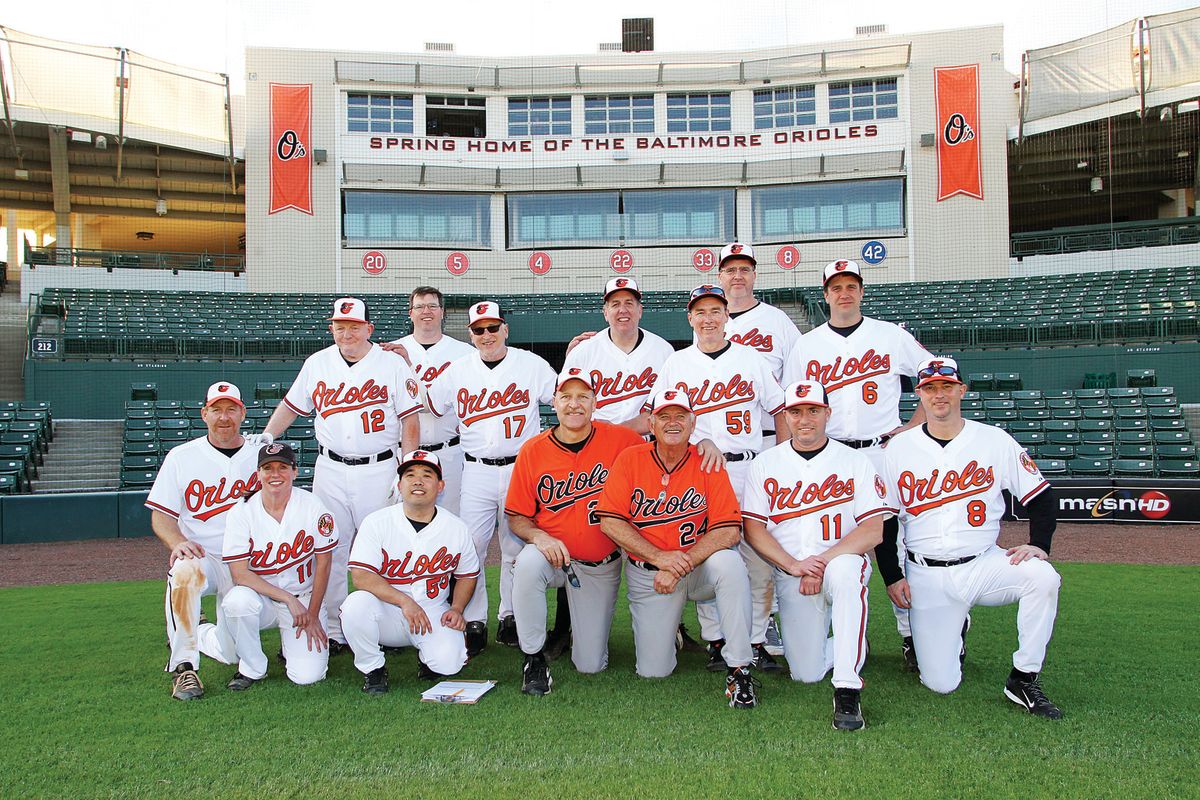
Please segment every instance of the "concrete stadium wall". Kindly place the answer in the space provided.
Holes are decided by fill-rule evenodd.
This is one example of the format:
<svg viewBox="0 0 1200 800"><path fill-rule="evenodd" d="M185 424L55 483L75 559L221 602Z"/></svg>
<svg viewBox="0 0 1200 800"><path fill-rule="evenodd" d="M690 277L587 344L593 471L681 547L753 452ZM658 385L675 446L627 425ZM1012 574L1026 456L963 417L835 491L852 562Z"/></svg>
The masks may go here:
<svg viewBox="0 0 1200 800"><path fill-rule="evenodd" d="M143 491L18 495L0 497L0 544L12 544L90 539L142 537L152 535L149 512L143 504L149 492Z"/></svg>
<svg viewBox="0 0 1200 800"><path fill-rule="evenodd" d="M248 292L246 272L237 277L230 272L181 271L177 275L166 269L126 269L114 268L110 273L106 268L39 265L35 267L25 266L22 271L20 281L21 300L26 304L32 295L42 293L47 288L115 289L173 291Z"/></svg>

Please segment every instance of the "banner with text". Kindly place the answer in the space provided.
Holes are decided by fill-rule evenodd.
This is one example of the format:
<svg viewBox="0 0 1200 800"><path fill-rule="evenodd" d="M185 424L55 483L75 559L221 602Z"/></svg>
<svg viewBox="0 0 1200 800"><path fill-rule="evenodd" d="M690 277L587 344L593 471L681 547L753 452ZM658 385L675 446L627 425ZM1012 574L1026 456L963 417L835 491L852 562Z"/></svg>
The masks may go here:
<svg viewBox="0 0 1200 800"><path fill-rule="evenodd" d="M935 68L935 89L937 124L938 202L960 194L983 200L980 141L978 64L961 66Z"/></svg>
<svg viewBox="0 0 1200 800"><path fill-rule="evenodd" d="M307 214L313 214L311 194L311 85L292 85L271 83L270 88L271 130L270 142L273 149L270 158L271 201L268 214L272 214L288 209L295 209Z"/></svg>
<svg viewBox="0 0 1200 800"><path fill-rule="evenodd" d="M1086 522L1161 523L1190 524L1200 522L1200 481L1157 479L1111 478L1076 478L1072 479L1054 479L1053 485L1057 502L1057 513L1059 521ZM1029 517L1024 507L1010 498L1010 514L1016 519L1025 520Z"/></svg>

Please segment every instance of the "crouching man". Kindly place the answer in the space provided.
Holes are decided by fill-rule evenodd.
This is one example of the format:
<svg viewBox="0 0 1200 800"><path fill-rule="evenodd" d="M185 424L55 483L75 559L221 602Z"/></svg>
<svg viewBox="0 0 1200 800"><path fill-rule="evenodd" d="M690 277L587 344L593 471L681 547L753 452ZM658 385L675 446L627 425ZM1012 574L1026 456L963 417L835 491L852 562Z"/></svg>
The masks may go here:
<svg viewBox="0 0 1200 800"><path fill-rule="evenodd" d="M398 492L402 503L373 512L362 522L348 561L355 590L342 605L342 624L354 656L355 667L366 676L363 692L376 695L388 692L388 676L382 647L416 647L418 654L418 678L436 679L458 673L467 662L464 611L473 594L481 570L474 543L463 521L435 503L444 486L438 456L418 449L404 456L399 468Z"/></svg>

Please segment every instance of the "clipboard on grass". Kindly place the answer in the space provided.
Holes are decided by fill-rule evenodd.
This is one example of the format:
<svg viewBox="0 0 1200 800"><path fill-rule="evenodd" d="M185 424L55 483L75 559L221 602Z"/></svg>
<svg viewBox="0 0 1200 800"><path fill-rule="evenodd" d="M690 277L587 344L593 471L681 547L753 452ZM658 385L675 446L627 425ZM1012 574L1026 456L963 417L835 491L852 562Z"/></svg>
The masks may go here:
<svg viewBox="0 0 1200 800"><path fill-rule="evenodd" d="M481 681L465 680L448 680L439 683L422 692L421 697L422 702L428 702L448 704L474 704L496 685L496 681L486 680Z"/></svg>

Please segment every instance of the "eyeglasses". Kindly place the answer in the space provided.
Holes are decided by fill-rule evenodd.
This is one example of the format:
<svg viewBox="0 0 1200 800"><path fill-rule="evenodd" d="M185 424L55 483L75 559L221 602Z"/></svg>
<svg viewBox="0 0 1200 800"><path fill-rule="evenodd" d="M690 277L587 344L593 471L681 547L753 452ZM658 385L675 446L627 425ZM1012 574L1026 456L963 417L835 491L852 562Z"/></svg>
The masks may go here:
<svg viewBox="0 0 1200 800"><path fill-rule="evenodd" d="M932 378L939 376L958 378L958 372L956 368L943 365L932 366L919 370L917 374L918 380L922 380Z"/></svg>
<svg viewBox="0 0 1200 800"><path fill-rule="evenodd" d="M416 304L411 306L411 311L418 311L431 310L441 308L441 305L437 303L423 303L421 304Z"/></svg>
<svg viewBox="0 0 1200 800"><path fill-rule="evenodd" d="M749 274L755 272L755 268L752 266L744 265L734 265L736 266L720 267L718 271L723 274Z"/></svg>
<svg viewBox="0 0 1200 800"><path fill-rule="evenodd" d="M486 333L497 333L501 328L503 323L497 323L489 325L473 327L469 328L471 332L476 335L482 335Z"/></svg>

